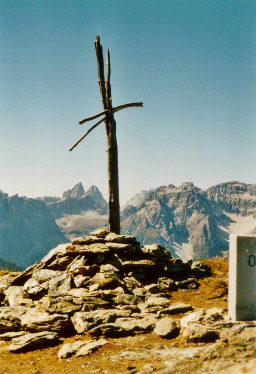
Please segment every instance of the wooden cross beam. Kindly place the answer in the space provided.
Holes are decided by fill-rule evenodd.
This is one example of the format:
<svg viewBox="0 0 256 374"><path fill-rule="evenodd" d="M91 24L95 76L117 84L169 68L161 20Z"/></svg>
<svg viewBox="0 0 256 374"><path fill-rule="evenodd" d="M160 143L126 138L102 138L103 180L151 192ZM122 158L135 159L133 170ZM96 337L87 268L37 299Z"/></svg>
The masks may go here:
<svg viewBox="0 0 256 374"><path fill-rule="evenodd" d="M70 152L97 126L104 121L105 125L107 143L108 163L109 203L109 228L111 232L115 232L116 234L120 234L120 216L119 193L118 162L118 151L116 135L116 123L114 117L114 113L129 107L142 107L143 103L141 102L131 103L118 106L113 108L112 105L112 101L110 79L110 75L111 71L110 66L110 58L109 49L107 49L106 74L106 81L105 83L104 66L102 48L99 36L96 36L95 45L98 69L98 79L103 107L103 111L93 116L83 119L78 123L81 124L103 116L100 120L85 133L69 150Z"/></svg>

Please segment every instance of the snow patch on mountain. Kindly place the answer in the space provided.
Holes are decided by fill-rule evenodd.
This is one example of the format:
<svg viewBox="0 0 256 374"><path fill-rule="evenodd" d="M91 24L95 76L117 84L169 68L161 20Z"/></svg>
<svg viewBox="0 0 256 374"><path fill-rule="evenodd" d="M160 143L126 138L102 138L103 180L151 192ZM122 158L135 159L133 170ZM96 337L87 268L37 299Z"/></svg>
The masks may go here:
<svg viewBox="0 0 256 374"><path fill-rule="evenodd" d="M85 235L89 235L95 228L102 227L106 226L108 219L108 215L102 215L95 211L89 210L78 215L64 215L64 217L57 219L56 222L60 229L71 242L74 239L79 236Z"/></svg>

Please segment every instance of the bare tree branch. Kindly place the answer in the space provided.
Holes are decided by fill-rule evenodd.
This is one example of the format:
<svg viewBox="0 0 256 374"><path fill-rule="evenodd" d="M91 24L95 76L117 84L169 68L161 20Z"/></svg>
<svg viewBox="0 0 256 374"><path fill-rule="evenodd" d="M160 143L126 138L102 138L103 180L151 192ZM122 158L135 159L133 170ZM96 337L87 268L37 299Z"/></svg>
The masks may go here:
<svg viewBox="0 0 256 374"><path fill-rule="evenodd" d="M114 113L120 110L124 109L128 107L143 107L143 103L141 102L134 102L136 103L131 103L120 105L116 107L113 108L113 111ZM80 125L84 123L97 118L102 115L106 114L108 111L108 109L105 110L95 115L84 119L80 121L79 122Z"/></svg>
<svg viewBox="0 0 256 374"><path fill-rule="evenodd" d="M70 151L72 151L86 136L95 128L101 123L105 120L105 117L102 119L93 126L78 140L69 150Z"/></svg>
<svg viewBox="0 0 256 374"><path fill-rule="evenodd" d="M106 114L108 111L108 109L105 110L95 115L84 119L80 121L79 122L80 125L84 123L95 119L101 116L102 115Z"/></svg>
<svg viewBox="0 0 256 374"><path fill-rule="evenodd" d="M113 112L117 112L128 107L142 107L144 103L140 102L136 102L134 103L130 103L121 105L114 108L113 107ZM93 126L68 150L71 151L88 135L88 134L101 123L105 120L105 117L102 119ZM99 117L101 115L103 115L107 113L108 111L108 109L107 109L102 112L97 114L97 115L90 117L87 118L80 121L79 124L92 120Z"/></svg>
<svg viewBox="0 0 256 374"><path fill-rule="evenodd" d="M116 112L120 110L124 109L128 107L143 107L143 102L136 102L134 103L130 103L121 105L113 108L113 111Z"/></svg>

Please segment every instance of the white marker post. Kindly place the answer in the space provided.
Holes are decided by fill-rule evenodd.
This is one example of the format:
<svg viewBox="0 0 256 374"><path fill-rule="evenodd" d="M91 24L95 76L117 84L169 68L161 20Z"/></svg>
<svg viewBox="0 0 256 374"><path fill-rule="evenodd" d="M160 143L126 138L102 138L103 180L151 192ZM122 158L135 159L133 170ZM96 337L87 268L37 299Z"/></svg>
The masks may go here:
<svg viewBox="0 0 256 374"><path fill-rule="evenodd" d="M249 235L243 236L231 234L229 242L229 289L228 308L230 317L235 321L245 321L256 320L256 236L252 235L248 236Z"/></svg>

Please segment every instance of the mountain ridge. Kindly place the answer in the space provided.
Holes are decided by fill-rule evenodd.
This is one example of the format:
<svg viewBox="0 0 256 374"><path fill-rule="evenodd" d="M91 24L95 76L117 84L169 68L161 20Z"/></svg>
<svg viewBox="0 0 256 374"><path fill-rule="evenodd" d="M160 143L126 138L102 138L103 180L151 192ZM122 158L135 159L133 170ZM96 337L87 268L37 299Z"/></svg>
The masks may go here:
<svg viewBox="0 0 256 374"><path fill-rule="evenodd" d="M149 244L154 241L158 242L171 250L174 255L188 260L189 258L198 259L206 257L215 257L228 250L228 234L232 232L231 227L234 229L238 217L231 217L232 213L246 218L250 214L256 215L256 185L249 185L239 182L228 182L211 187L204 191L190 182L186 182L177 188L173 185L163 186L159 187L147 194L138 207L127 206L122 213L122 229L124 234L136 235L143 244ZM250 232L243 227L247 234L255 232L256 222L253 217L250 226L254 229Z"/></svg>
<svg viewBox="0 0 256 374"><path fill-rule="evenodd" d="M256 234L256 184L248 184L236 181L214 185L205 190L197 187L191 182L186 182L178 187L171 184L139 193L132 197L121 209L121 230L123 234L135 235L142 244L149 244L158 243L169 249L173 255L185 260L219 256L227 253L229 233L250 234ZM6 261L18 261L17 265L25 267L24 258L29 258L29 262L38 260L41 254L62 242L70 241L79 236L88 235L96 228L106 226L108 221L108 205L101 193L96 186L92 186L85 192L82 184L78 183L72 188L64 192L62 197L49 197L31 199L24 197L20 198L16 195L10 197L4 193L0 193L0 258ZM27 248L25 256L20 248ZM8 246L12 250L7 250L6 242ZM23 253L23 261L20 252Z"/></svg>

